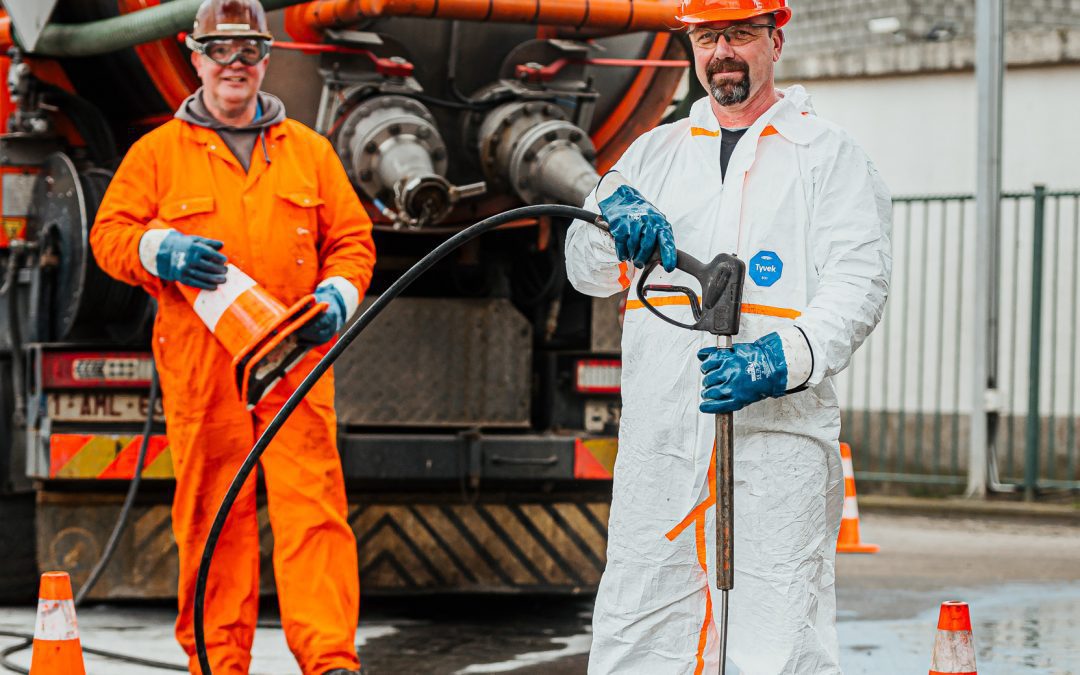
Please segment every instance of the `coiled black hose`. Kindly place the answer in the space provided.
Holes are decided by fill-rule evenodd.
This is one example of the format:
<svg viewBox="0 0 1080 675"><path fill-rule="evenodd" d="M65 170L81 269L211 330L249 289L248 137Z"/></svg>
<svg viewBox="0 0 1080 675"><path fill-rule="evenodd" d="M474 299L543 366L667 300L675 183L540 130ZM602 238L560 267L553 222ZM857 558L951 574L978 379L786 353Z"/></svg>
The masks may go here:
<svg viewBox="0 0 1080 675"><path fill-rule="evenodd" d="M254 469L263 453L288 418L319 379L359 335L384 309L418 278L460 246L506 223L523 218L550 217L575 219L591 222L606 230L606 225L598 214L580 208L558 205L535 205L510 210L488 218L463 230L442 243L403 274L342 334L337 342L317 364L290 396L261 435L237 472L219 508L205 543L196 582L194 605L194 625L197 654L203 674L211 675L204 630L206 587L215 549L228 515L243 485Z"/></svg>

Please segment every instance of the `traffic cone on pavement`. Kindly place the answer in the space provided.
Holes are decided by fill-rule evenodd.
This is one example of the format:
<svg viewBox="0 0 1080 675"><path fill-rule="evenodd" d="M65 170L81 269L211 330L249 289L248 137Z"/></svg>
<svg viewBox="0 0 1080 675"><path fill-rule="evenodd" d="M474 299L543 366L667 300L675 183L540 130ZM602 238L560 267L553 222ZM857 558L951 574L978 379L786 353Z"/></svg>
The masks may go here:
<svg viewBox="0 0 1080 675"><path fill-rule="evenodd" d="M81 646L79 638L72 591L69 575L65 572L47 572L41 577L30 670L31 675L86 675Z"/></svg>
<svg viewBox="0 0 1080 675"><path fill-rule="evenodd" d="M317 303L312 295L303 297L291 307L287 307L240 269L229 263L225 282L212 291L199 289L182 284L177 286L202 321L232 356L237 389L242 399L251 409L312 347L298 341L294 333L327 308L325 303Z"/></svg>
<svg viewBox="0 0 1080 675"><path fill-rule="evenodd" d="M942 603L939 616L938 628L933 652L929 675L977 675L974 649L968 603L957 601L948 601Z"/></svg>
<svg viewBox="0 0 1080 675"><path fill-rule="evenodd" d="M880 550L880 546L873 544L865 544L860 541L859 526L859 518L851 450L850 446L846 443L840 443L844 479L845 493L841 525L838 538L837 553L875 553Z"/></svg>

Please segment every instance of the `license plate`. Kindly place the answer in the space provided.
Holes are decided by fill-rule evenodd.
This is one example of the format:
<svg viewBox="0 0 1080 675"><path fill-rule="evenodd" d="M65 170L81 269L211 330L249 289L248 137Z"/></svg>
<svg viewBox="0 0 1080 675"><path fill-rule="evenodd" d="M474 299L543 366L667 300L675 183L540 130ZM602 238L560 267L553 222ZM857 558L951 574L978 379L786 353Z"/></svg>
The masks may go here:
<svg viewBox="0 0 1080 675"><path fill-rule="evenodd" d="M149 400L147 393L64 392L66 393L48 393L47 400L49 418L56 422L144 422L147 412ZM160 396L156 404L155 419L159 421L164 420Z"/></svg>

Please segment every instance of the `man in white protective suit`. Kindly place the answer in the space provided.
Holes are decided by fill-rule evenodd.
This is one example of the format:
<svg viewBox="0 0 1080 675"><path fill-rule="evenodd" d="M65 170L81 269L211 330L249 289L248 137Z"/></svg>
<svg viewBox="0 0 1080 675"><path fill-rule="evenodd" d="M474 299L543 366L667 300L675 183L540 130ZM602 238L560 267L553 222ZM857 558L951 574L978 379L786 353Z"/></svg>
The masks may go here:
<svg viewBox="0 0 1080 675"><path fill-rule="evenodd" d="M773 69L785 43L781 28L792 16L785 0L683 0L679 19L688 26L697 76L710 94L693 105L689 118L656 128L637 139L587 200L584 208L601 211L611 226L611 236L583 221L572 224L566 243L567 276L580 292L603 298L630 288L637 272L658 251L661 262L649 282L694 287L693 277L674 270L676 247L705 262L720 253L735 253L747 264L741 325L733 351L717 351L713 335L673 327L645 310L633 289L627 300L622 342L622 417L609 526L608 560L596 601L589 671L593 674L657 675L718 672L719 592L715 590L714 413L734 411L734 589L730 596L729 662L747 675L840 673L835 617L834 563L844 492L839 446L840 415L832 377L841 371L883 315L891 270L891 198L870 160L845 131L815 116L803 87L775 90ZM688 300L661 308L673 319L693 324Z"/></svg>

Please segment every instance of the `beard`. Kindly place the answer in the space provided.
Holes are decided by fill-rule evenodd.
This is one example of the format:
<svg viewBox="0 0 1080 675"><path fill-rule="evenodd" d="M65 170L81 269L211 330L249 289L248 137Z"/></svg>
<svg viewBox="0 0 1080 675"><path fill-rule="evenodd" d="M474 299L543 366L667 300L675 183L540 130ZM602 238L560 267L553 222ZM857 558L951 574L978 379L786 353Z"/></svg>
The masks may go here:
<svg viewBox="0 0 1080 675"><path fill-rule="evenodd" d="M726 59L714 59L707 65L706 72L711 94L720 106L729 106L739 104L745 101L749 96L751 84L748 65L740 60L730 58ZM742 73L742 77L735 81L730 80L714 81L714 76L723 73Z"/></svg>

